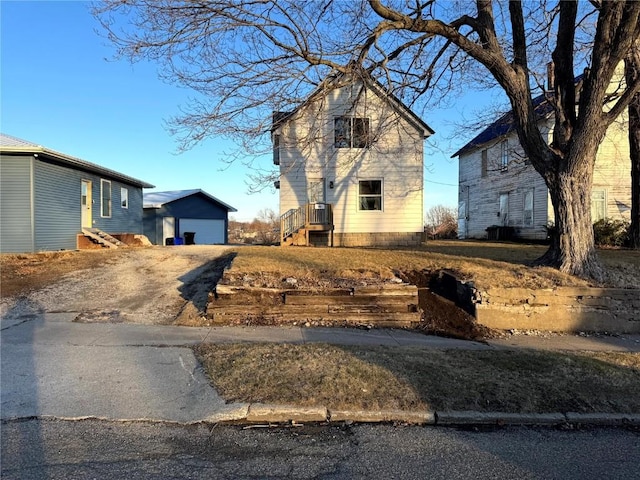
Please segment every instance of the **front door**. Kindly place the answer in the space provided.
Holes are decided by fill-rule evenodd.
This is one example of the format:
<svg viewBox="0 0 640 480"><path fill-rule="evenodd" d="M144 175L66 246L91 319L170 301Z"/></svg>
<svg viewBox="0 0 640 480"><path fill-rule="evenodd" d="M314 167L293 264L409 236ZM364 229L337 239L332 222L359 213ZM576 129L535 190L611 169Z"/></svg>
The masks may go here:
<svg viewBox="0 0 640 480"><path fill-rule="evenodd" d="M92 228L92 185L91 181L86 180L82 180L81 189L81 228Z"/></svg>

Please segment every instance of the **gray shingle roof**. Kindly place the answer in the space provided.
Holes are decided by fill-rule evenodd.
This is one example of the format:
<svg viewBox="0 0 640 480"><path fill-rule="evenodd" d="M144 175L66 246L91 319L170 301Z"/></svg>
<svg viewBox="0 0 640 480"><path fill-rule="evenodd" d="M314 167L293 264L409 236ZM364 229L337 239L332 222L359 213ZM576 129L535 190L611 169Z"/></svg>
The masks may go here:
<svg viewBox="0 0 640 480"><path fill-rule="evenodd" d="M110 169L86 161L42 146L4 133L0 133L0 153L5 153L21 155L41 155L46 158L56 160L71 167L109 177L123 182L132 185L144 188L154 188L154 185L145 182Z"/></svg>

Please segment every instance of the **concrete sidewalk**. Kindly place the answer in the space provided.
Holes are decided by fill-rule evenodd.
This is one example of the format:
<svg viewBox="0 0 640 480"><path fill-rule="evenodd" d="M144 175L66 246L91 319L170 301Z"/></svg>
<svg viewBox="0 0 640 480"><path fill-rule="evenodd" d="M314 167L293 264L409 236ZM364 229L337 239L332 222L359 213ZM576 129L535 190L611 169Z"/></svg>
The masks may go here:
<svg viewBox="0 0 640 480"><path fill-rule="evenodd" d="M640 351L640 336L598 337L554 336L545 337L521 336L481 343L430 336L410 331L386 329L376 330L338 328L273 327L226 327L204 328L141 325L120 323L92 324L74 323L75 313L45 313L1 323L1 416L3 420L32 417L81 418L93 417L111 420L137 420L178 422L182 423L230 421L323 421L327 419L365 421L402 420L417 423L435 423L436 412L329 412L325 409L290 409L285 406L227 404L210 385L189 347L200 342L223 343L251 342L324 343L349 345L419 346L442 349L536 348L566 350L591 350ZM451 412L440 412L440 419L451 421ZM560 421L557 415L546 419L553 422Z"/></svg>

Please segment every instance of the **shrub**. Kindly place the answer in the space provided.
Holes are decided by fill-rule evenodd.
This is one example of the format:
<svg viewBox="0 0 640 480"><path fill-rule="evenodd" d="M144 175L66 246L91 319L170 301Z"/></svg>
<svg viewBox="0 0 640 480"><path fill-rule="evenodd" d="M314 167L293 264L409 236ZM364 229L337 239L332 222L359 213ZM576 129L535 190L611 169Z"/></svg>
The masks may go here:
<svg viewBox="0 0 640 480"><path fill-rule="evenodd" d="M593 224L594 238L595 244L599 246L613 246L618 247L623 246L628 242L629 227L629 223L621 220L602 219Z"/></svg>

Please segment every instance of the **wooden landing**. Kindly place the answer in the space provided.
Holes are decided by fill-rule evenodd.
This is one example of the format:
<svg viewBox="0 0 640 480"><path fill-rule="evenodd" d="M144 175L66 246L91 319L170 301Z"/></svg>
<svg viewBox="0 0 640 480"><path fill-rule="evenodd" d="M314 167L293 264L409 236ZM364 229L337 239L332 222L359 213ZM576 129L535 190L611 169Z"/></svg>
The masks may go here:
<svg viewBox="0 0 640 480"><path fill-rule="evenodd" d="M207 317L217 324L232 324L252 321L270 324L318 322L324 324L328 323L385 327L409 327L417 325L421 319L421 312L418 307L418 290L415 285L401 284L323 290L319 291L301 289L287 290L220 285L210 294L207 309Z"/></svg>

